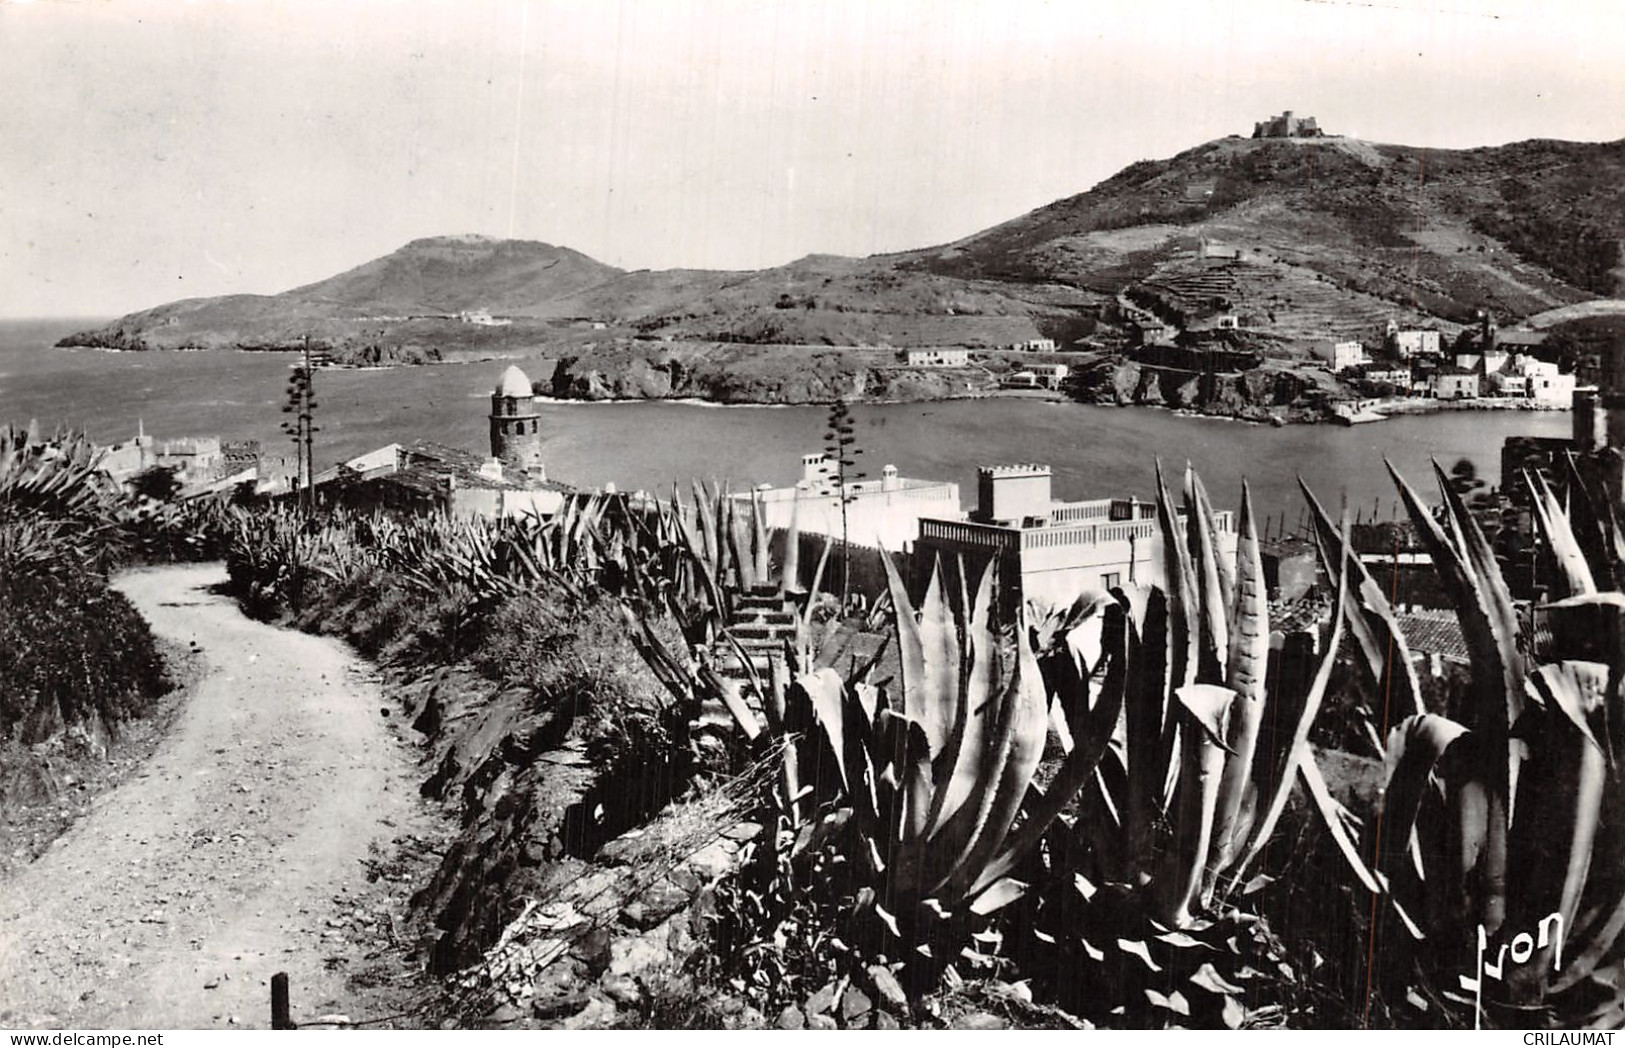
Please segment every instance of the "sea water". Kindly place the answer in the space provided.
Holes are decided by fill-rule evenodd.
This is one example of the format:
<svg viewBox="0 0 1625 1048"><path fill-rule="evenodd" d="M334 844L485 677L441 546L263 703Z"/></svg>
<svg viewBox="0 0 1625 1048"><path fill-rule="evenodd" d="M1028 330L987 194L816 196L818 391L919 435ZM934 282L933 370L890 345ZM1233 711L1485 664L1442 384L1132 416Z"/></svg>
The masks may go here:
<svg viewBox="0 0 1625 1048"><path fill-rule="evenodd" d="M976 468L991 463L1040 462L1053 467L1056 497L1152 496L1158 457L1177 479L1187 460L1198 468L1219 508L1237 506L1242 477L1250 482L1258 512L1296 523L1304 505L1295 480L1301 475L1332 510L1346 497L1351 515L1390 517L1395 509L1395 493L1382 464L1386 456L1422 491L1431 494L1430 458L1449 468L1465 457L1490 484L1497 484L1502 441L1512 435L1563 436L1571 429L1567 412L1460 412L1407 416L1350 428L1328 425L1263 426L1150 409L997 398L961 401L853 407L858 468L874 478L887 463L905 476L957 482L966 505L974 501ZM129 438L140 424L151 435L258 439L270 455L292 451L280 427L292 354L229 351L121 353L51 347L56 339L95 321L0 322L0 421L80 428L101 444ZM538 401L548 476L585 487L661 490L696 477L744 486L797 480L800 454L823 447L827 412L821 407L725 407L672 402L586 403ZM396 441L424 439L483 452L488 448L489 395L507 361L371 370L325 370L317 374L317 462L326 465ZM533 379L546 380L549 366L521 360Z"/></svg>

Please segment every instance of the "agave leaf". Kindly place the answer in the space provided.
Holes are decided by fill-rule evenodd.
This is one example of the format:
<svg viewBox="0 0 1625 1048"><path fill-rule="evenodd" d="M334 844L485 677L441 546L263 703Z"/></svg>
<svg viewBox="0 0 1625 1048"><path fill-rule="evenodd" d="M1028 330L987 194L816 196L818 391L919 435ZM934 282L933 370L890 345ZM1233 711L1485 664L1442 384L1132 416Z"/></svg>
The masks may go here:
<svg viewBox="0 0 1625 1048"><path fill-rule="evenodd" d="M1181 708L1180 732L1182 748L1174 823L1175 840L1169 853L1173 866L1163 884L1166 895L1162 915L1174 928L1185 927L1191 920L1190 907L1198 891L1210 851L1221 776L1224 769L1226 750L1223 740L1227 732L1227 719L1236 693L1220 685L1196 684L1176 689L1175 696Z"/></svg>
<svg viewBox="0 0 1625 1048"><path fill-rule="evenodd" d="M1036 844L1061 811L1094 776L1108 748L1121 715L1126 691L1128 627L1123 609L1115 604L1108 612L1108 624L1103 633L1103 644L1111 654L1101 689L1100 704L1080 724L1079 743L1067 757L1049 787L1031 804L1025 821L1010 834L999 854L980 876L972 889L973 893L1015 867Z"/></svg>
<svg viewBox="0 0 1625 1048"><path fill-rule="evenodd" d="M728 710L749 740L754 740L762 734L762 728L743 697L741 684L737 681L721 678L710 667L702 666L699 672L700 679Z"/></svg>
<svg viewBox="0 0 1625 1048"><path fill-rule="evenodd" d="M1621 589L1625 582L1621 575L1621 558L1625 553L1625 538L1621 537L1610 500L1605 495L1600 508L1592 497L1588 486L1581 476L1573 452L1563 455L1565 470L1565 484L1568 496L1568 513L1571 526L1584 558L1591 567L1599 588L1610 591Z"/></svg>
<svg viewBox="0 0 1625 1048"><path fill-rule="evenodd" d="M1546 699L1547 708L1561 712L1557 723L1564 726L1553 746L1559 746L1558 763L1573 780L1571 789L1561 791L1570 795L1569 812L1560 825L1552 825L1558 820L1542 820L1541 837L1556 853L1564 855L1561 893L1556 912L1562 913L1564 930L1573 929L1589 874L1602 811L1607 772L1606 752L1594 733L1592 721L1603 730L1604 693L1609 686L1609 667L1600 663L1567 661L1538 668L1531 676L1531 684ZM1557 783L1549 779L1547 784L1556 789Z"/></svg>
<svg viewBox="0 0 1625 1048"><path fill-rule="evenodd" d="M1252 770L1266 699L1265 685L1270 641L1267 591L1249 489L1244 481L1238 547L1227 683L1236 696L1231 706L1227 742L1234 755L1226 762L1219 786L1214 833L1214 848L1203 886L1203 903L1210 903L1219 877L1230 867L1239 848L1245 843L1238 831L1244 798L1253 789Z"/></svg>
<svg viewBox="0 0 1625 1048"><path fill-rule="evenodd" d="M964 644L962 695L958 705L961 715L939 760L938 775L934 785L933 809L928 822L928 835L935 837L949 819L956 815L974 792L983 749L993 734L995 712L993 688L998 666L998 655L991 619L995 598L994 567L991 562L983 571L973 603L964 605L970 609Z"/></svg>
<svg viewBox="0 0 1625 1048"><path fill-rule="evenodd" d="M1170 635L1168 662L1171 687L1176 688L1193 683L1198 663L1197 637L1190 624L1196 601L1193 569L1183 530L1178 524L1159 460L1156 466L1157 492L1157 518L1162 541L1164 586L1168 599L1168 616ZM1175 718L1175 710L1171 706L1166 712L1166 724L1173 725Z"/></svg>
<svg viewBox="0 0 1625 1048"><path fill-rule="evenodd" d="M906 587L889 557L882 557L888 580L888 585L894 610L894 627L897 636L905 711L909 708L909 689L920 685L926 678L925 657L920 629L912 603L909 599Z"/></svg>
<svg viewBox="0 0 1625 1048"><path fill-rule="evenodd" d="M800 543L800 514L801 498L800 489L796 489L791 505L791 513L786 532L784 559L781 569L779 591L780 595L799 589Z"/></svg>
<svg viewBox="0 0 1625 1048"><path fill-rule="evenodd" d="M1323 657L1290 737L1290 742L1284 749L1284 757L1271 780L1276 785L1269 802L1263 809L1266 815L1254 825L1249 845L1240 862L1235 865L1231 884L1240 879L1271 837L1288 800L1298 766L1308 754L1308 735L1314 719L1319 710L1334 669L1348 615L1339 614L1334 617L1333 629ZM1344 573L1340 579L1336 607L1345 607L1348 574Z"/></svg>
<svg viewBox="0 0 1625 1048"><path fill-rule="evenodd" d="M928 840L916 828L924 823L923 813L929 807L932 770L929 743L924 728L905 713L892 709L881 710L879 723L886 728L879 752L886 766L885 780L893 782L894 828L890 837L883 841L892 870L890 889L895 896L910 897L917 893L926 875L922 869L927 857Z"/></svg>
<svg viewBox="0 0 1625 1048"><path fill-rule="evenodd" d="M755 585L764 586L771 581L771 572L769 540L760 493L753 491L751 495L751 511L753 570Z"/></svg>
<svg viewBox="0 0 1625 1048"><path fill-rule="evenodd" d="M812 619L819 602L825 571L828 564L833 543L825 537L807 594L806 602L796 620L796 646L799 652L810 654L813 649L812 638ZM831 619L831 625L835 624L839 620Z"/></svg>
<svg viewBox="0 0 1625 1048"><path fill-rule="evenodd" d="M1578 936L1565 932L1564 957L1569 959L1552 983L1550 989L1553 994L1563 993L1591 975L1625 934L1625 895L1621 895L1611 912L1592 928L1588 928L1578 951L1574 951L1572 945ZM1542 970L1549 970L1549 965L1542 965Z"/></svg>
<svg viewBox="0 0 1625 1048"><path fill-rule="evenodd" d="M1425 793L1436 766L1450 746L1469 730L1464 725L1435 714L1409 716L1390 732L1385 753L1386 783L1377 818L1372 825L1370 848L1363 849L1373 855L1373 867L1381 874L1389 875L1389 857L1405 853L1415 827Z"/></svg>
<svg viewBox="0 0 1625 1048"><path fill-rule="evenodd" d="M851 793L851 778L846 759L847 733L845 722L846 697L844 684L835 670L825 667L800 676L792 686L791 695L803 699L811 710L813 722L821 728L835 761L843 790Z"/></svg>
<svg viewBox="0 0 1625 1048"><path fill-rule="evenodd" d="M1583 551L1570 525L1569 515L1565 512L1542 475L1525 472L1524 477L1531 494L1531 500L1540 530L1558 565L1568 595L1595 593L1597 587Z"/></svg>
<svg viewBox="0 0 1625 1048"><path fill-rule="evenodd" d="M1187 467L1185 496L1187 544L1191 556L1194 602L1189 612L1194 620L1192 631L1198 639L1198 662L1196 680L1201 683L1222 684L1228 660L1229 621L1232 593L1227 580L1221 580L1222 558L1218 549L1216 528L1211 518L1211 507L1206 503L1205 492L1198 494L1200 482L1193 470Z"/></svg>
<svg viewBox="0 0 1625 1048"><path fill-rule="evenodd" d="M1322 819L1352 871L1365 887L1374 894L1380 893L1379 884L1364 862L1343 820L1347 810L1332 797L1319 769L1314 755L1311 751L1300 763L1298 769Z"/></svg>
<svg viewBox="0 0 1625 1048"><path fill-rule="evenodd" d="M1195 493L1197 506L1201 509L1208 543L1216 553L1221 551L1216 515L1204 484L1196 471L1190 469L1190 477ZM1235 576L1229 565L1222 556L1216 556L1215 561L1223 607L1227 610L1234 606ZM1243 494L1246 498L1246 484L1244 480Z"/></svg>
<svg viewBox="0 0 1625 1048"><path fill-rule="evenodd" d="M1511 600L1489 543L1436 462L1434 466L1445 502L1445 513L1454 541L1444 531L1392 465L1387 467L1453 601L1471 657L1472 704L1463 717L1468 727L1481 735L1474 746L1481 759L1480 775L1485 786L1485 817L1479 906L1487 932L1497 932L1506 915L1506 854L1510 791L1515 758L1507 741L1507 733L1524 708L1523 659L1518 647L1518 623ZM1477 834L1464 824L1464 841L1472 841Z"/></svg>
<svg viewBox="0 0 1625 1048"><path fill-rule="evenodd" d="M1163 706L1168 684L1168 652L1171 634L1167 598L1161 589L1153 588L1144 594L1143 617L1137 622L1134 615L1127 616L1129 661L1125 700L1126 783L1119 810L1124 821L1126 874L1132 880L1145 873L1152 851L1154 822L1162 813L1165 763L1160 739L1164 713Z"/></svg>
<svg viewBox="0 0 1625 1048"><path fill-rule="evenodd" d="M984 765L985 774L979 776L979 797L976 802L980 814L959 859L951 864L940 896L947 902L957 902L972 885L1004 841L1041 760L1045 737L1045 705L1037 663L1025 640L1026 631L1022 615L1018 612L1017 630L1017 658L1003 698L998 736L992 748L994 758Z"/></svg>
<svg viewBox="0 0 1625 1048"><path fill-rule="evenodd" d="M1625 608L1625 594L1617 591L1608 591L1575 595L1540 605L1541 610L1564 610L1578 608Z"/></svg>
<svg viewBox="0 0 1625 1048"><path fill-rule="evenodd" d="M1026 894L1029 885L1005 876L972 897L969 908L971 912L979 916L985 916L1018 900Z"/></svg>
<svg viewBox="0 0 1625 1048"><path fill-rule="evenodd" d="M1397 685L1400 715L1407 716L1425 712L1410 650L1388 600L1358 557L1349 549L1344 537L1307 485L1300 477L1299 484L1309 506L1316 537L1317 554L1332 584L1336 586L1344 570L1351 572L1349 615L1349 628L1363 655L1362 663L1376 692L1383 696L1384 731Z"/></svg>
<svg viewBox="0 0 1625 1048"><path fill-rule="evenodd" d="M912 680L904 679L904 707L910 717L920 723L930 744L932 757L943 752L955 724L961 717L960 703L961 651L959 633L954 613L944 595L939 561L934 558L931 575L919 615L918 633L922 657L920 675Z"/></svg>

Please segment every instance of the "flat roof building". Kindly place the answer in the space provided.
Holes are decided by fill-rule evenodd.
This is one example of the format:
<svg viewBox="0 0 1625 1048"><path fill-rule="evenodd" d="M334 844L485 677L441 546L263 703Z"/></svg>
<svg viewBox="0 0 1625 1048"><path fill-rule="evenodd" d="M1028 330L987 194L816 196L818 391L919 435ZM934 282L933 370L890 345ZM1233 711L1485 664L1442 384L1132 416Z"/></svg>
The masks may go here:
<svg viewBox="0 0 1625 1048"><path fill-rule="evenodd" d="M967 570L977 574L991 561L998 561L1006 609L1021 601L1068 604L1084 592L1104 590L1129 583L1158 583L1161 578L1161 541L1153 503L1133 498L1112 498L1065 502L1051 498L1052 470L1045 464L983 466L978 473L978 504L967 519L921 519L914 549L914 577L928 578L933 558L940 558L946 572L963 557ZM1213 514L1223 556L1232 557L1237 546L1232 512L1223 511Z"/></svg>
<svg viewBox="0 0 1625 1048"><path fill-rule="evenodd" d="M762 487L734 497L745 500L755 497L762 506L765 525L770 529L788 529L793 518L799 531L838 537L842 534L842 503L845 498L847 539L855 545L877 546L894 551L908 549L916 538L919 520L925 516L955 518L962 516L959 488L956 483L901 477L894 465L885 465L879 479L848 480L843 490L833 461L823 452L802 455L802 477L793 487Z"/></svg>

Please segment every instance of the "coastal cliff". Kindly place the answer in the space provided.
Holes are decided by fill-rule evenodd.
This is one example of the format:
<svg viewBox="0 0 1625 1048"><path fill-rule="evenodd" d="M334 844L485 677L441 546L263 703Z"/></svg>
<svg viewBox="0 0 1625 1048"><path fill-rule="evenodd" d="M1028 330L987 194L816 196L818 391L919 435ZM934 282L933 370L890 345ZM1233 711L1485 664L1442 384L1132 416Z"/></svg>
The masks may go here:
<svg viewBox="0 0 1625 1048"><path fill-rule="evenodd" d="M836 398L879 401L927 401L972 395L989 390L989 376L979 368L910 368L898 366L890 352L807 347L629 342L593 347L590 351L559 358L550 382L539 383L541 390L561 399L592 400L651 399L697 399L726 404L824 404Z"/></svg>
<svg viewBox="0 0 1625 1048"><path fill-rule="evenodd" d="M1158 406L1256 422L1313 422L1325 420L1331 413L1331 401L1323 387L1302 371L1262 367L1236 372L1206 374L1194 371L1149 365L1112 358L1079 370L1067 386L1074 400L1093 404Z"/></svg>

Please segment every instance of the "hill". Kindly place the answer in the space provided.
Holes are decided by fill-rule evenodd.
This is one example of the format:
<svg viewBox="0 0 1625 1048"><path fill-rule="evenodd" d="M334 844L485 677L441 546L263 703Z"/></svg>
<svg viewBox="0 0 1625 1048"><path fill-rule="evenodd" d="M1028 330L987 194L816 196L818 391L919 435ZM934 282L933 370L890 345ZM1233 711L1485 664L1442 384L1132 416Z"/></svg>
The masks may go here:
<svg viewBox="0 0 1625 1048"><path fill-rule="evenodd" d="M1134 163L1093 188L947 245L863 259L815 255L763 271L622 271L564 247L477 237L431 237L323 281L271 296L240 295L170 303L63 341L116 348L289 348L307 333L347 360L429 360L468 355L578 355L625 340L853 347L961 346L985 349L1047 335L1068 346L1090 335L1098 346L1121 345L1137 309L1186 327L1230 312L1272 346L1336 337L1371 337L1388 319L1453 328L1483 309L1506 323L1625 292L1625 141L1601 144L1536 141L1461 151L1414 148L1330 136L1310 139L1219 139L1167 159Z"/></svg>

